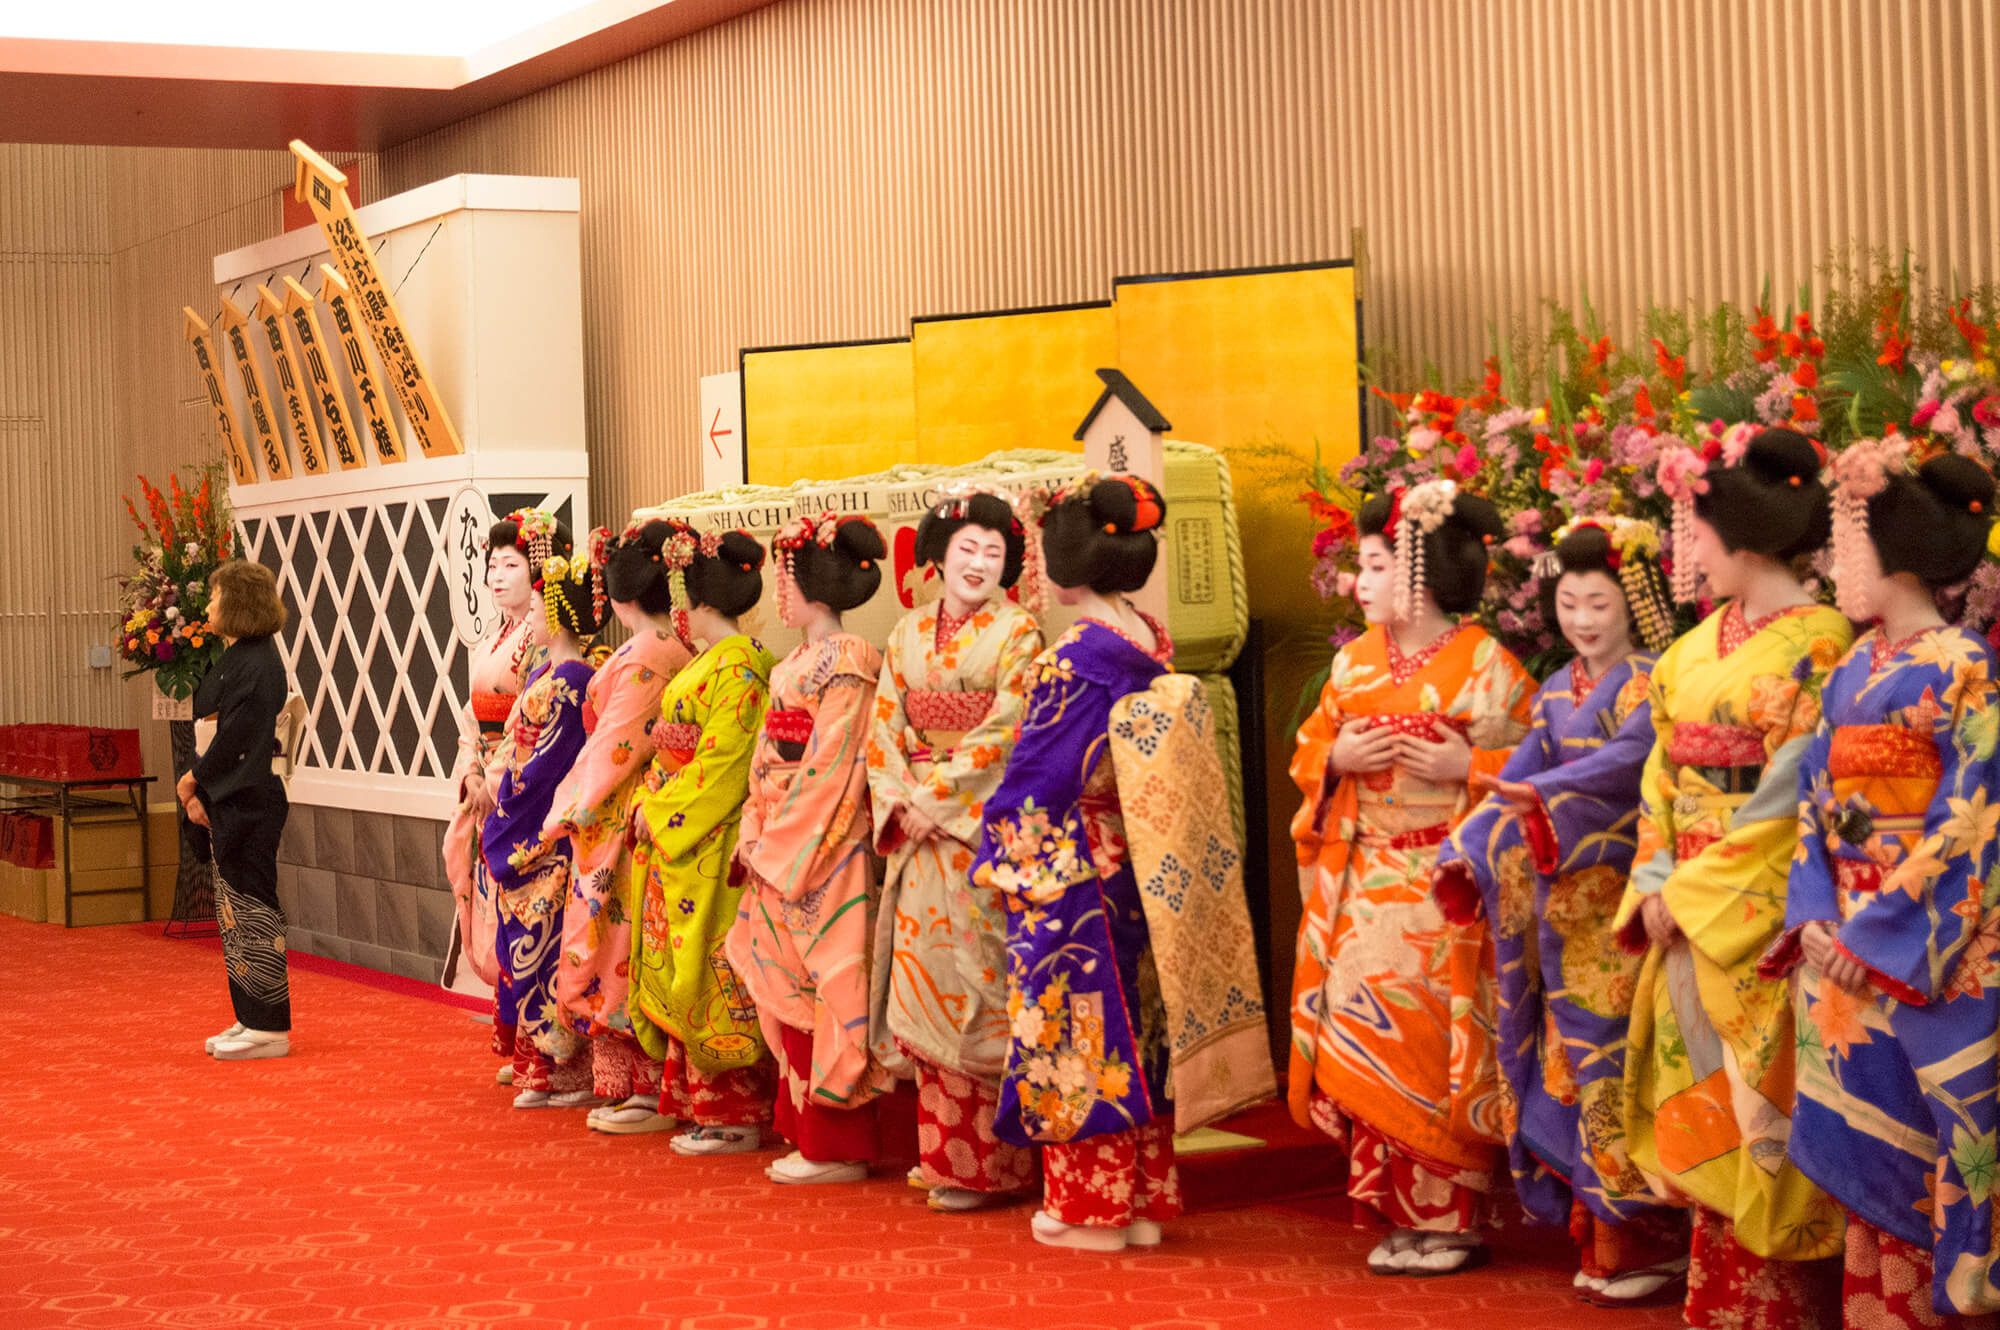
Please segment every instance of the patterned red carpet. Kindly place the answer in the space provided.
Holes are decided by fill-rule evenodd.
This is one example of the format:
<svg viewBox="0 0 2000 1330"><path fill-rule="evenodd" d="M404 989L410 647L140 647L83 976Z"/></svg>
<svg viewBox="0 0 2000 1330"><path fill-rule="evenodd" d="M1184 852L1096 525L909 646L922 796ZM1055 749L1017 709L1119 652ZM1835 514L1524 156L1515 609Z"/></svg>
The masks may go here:
<svg viewBox="0 0 2000 1330"><path fill-rule="evenodd" d="M0 1330L58 1327L403 1327L409 1330L750 1330L754 1327L1034 1327L1038 1330L1298 1326L1391 1330L1488 1325L1632 1327L1677 1324L1676 1312L1602 1313L1572 1300L1566 1243L1514 1228L1498 1235L1494 1266L1455 1279L1375 1280L1360 1268L1368 1242L1333 1199L1191 1215L1153 1253L1101 1257L1037 1247L1021 1210L946 1218L891 1175L851 1188L778 1188L761 1177L762 1156L692 1161L671 1155L662 1136L610 1140L585 1131L580 1112L512 1111L468 1013L321 963L292 973L299 1028L290 1060L219 1065L201 1054L201 1040L230 1021L214 945L160 940L157 927L69 930L0 918L0 1061L12 1074L0 1131Z"/></svg>

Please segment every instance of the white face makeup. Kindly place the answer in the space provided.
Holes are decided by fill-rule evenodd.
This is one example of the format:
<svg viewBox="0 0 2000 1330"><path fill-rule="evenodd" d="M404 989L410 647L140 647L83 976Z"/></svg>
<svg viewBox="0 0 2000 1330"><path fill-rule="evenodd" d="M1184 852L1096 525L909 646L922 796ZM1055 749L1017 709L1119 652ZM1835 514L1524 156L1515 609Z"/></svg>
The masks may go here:
<svg viewBox="0 0 2000 1330"><path fill-rule="evenodd" d="M1354 596L1369 624L1389 623L1392 614L1395 559L1389 543L1380 535L1364 536L1359 547L1360 564L1355 583Z"/></svg>
<svg viewBox="0 0 2000 1330"><path fill-rule="evenodd" d="M528 561L516 547L508 546L491 551L487 562L486 585L503 614L517 618L527 613L532 590Z"/></svg>
<svg viewBox="0 0 2000 1330"><path fill-rule="evenodd" d="M1595 571L1563 573L1557 584L1555 599L1557 622L1565 638L1585 661L1594 663L1625 656L1631 648L1629 613L1621 587L1609 573Z"/></svg>
<svg viewBox="0 0 2000 1330"><path fill-rule="evenodd" d="M961 612L978 607L1002 592L1001 582L1007 563L1007 546L1004 538L999 532L967 523L951 538L941 563L946 601Z"/></svg>

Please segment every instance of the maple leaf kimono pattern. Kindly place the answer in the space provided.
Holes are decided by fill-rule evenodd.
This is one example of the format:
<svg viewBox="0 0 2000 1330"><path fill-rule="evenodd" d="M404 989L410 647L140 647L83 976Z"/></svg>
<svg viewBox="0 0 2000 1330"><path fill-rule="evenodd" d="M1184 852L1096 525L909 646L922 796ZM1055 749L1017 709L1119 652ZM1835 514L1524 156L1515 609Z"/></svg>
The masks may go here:
<svg viewBox="0 0 2000 1330"><path fill-rule="evenodd" d="M631 858L627 834L631 805L653 755L649 734L665 684L690 659L687 649L669 633L653 630L634 635L603 663L587 685L585 719L590 733L551 805L544 835L569 838L572 864L570 896L565 908L555 987L563 1021L553 1042L559 1056L567 1056L581 1041L608 1032L630 1033L627 1005L631 959Z"/></svg>
<svg viewBox="0 0 2000 1330"><path fill-rule="evenodd" d="M1495 1165L1501 1133L1498 1080L1490 1035L1475 1044L1455 1044L1451 1008L1454 984L1478 983L1488 949L1484 922L1450 925L1433 899L1430 879L1439 848L1473 802L1468 783L1432 784L1398 766L1368 775L1329 775L1332 746L1341 726L1358 716L1433 733L1439 725L1457 729L1473 749L1470 775L1498 772L1528 727L1534 685L1517 661L1482 629L1466 624L1414 658L1399 660L1385 630L1377 625L1337 652L1318 704L1301 729L1290 771L1305 799L1291 826L1301 866L1313 869L1297 946L1291 1010L1290 1107L1300 1126L1313 1126L1316 1098L1434 1166L1431 1171L1477 1178Z"/></svg>
<svg viewBox="0 0 2000 1330"><path fill-rule="evenodd" d="M768 1044L779 1046L783 1025L812 1035L812 1069L793 1097L831 1110L860 1107L891 1087L894 1079L871 1055L869 1041L870 955L877 895L865 752L881 656L867 641L843 631L796 647L771 672L771 712L806 718L811 733L802 743L787 738L767 720L753 762L736 859L748 878L727 943L729 960L750 988Z"/></svg>
<svg viewBox="0 0 2000 1330"><path fill-rule="evenodd" d="M738 634L714 642L668 680L660 695L650 762L633 800L633 819L643 821L649 837L632 851L631 894L639 916L631 932L631 989L627 1004L632 1032L649 1058L666 1063L679 1043L688 1062L701 1072L715 1074L756 1065L767 1052L754 1005L724 953L743 889L731 870L753 757L767 707L774 656L752 638Z"/></svg>
<svg viewBox="0 0 2000 1330"><path fill-rule="evenodd" d="M486 773L496 804L481 830L479 869L500 909L498 939L500 982L496 989L496 1025L515 1026L544 1054L558 1056L558 1048L573 1047L562 1030L554 990L554 962L570 875L569 843L544 839L542 831L556 792L583 746L585 693L593 671L588 662L575 660L544 667L536 673L514 703L504 739Z"/></svg>
<svg viewBox="0 0 2000 1330"><path fill-rule="evenodd" d="M1852 642L1848 621L1833 609L1803 605L1747 626L1732 602L1675 642L1653 666L1650 705L1656 738L1641 781L1642 806L1633 871L1614 923L1623 944L1646 955L1635 993L1625 1072L1626 1135L1631 1161L1666 1195L1685 1196L1733 1224L1733 1240L1758 1257L1810 1261L1840 1250L1841 1212L1788 1157L1793 1092L1794 1020L1784 985L1758 977L1757 961L1784 925L1787 871L1797 839L1797 784L1801 759L1820 721L1820 692L1827 674ZM1650 893L1660 893L1684 936L1665 949L1647 946L1638 908Z"/></svg>
<svg viewBox="0 0 2000 1330"><path fill-rule="evenodd" d="M940 647L936 605L906 614L890 635L873 711L866 759L876 842L888 859L877 921L872 1025L878 1058L893 1066L901 1062L898 1041L931 1066L996 1081L1005 1065L1009 1025L1006 1009L1006 914L995 889L970 882L969 873L981 838L985 802L1002 780L1043 640L1029 613L1003 600L978 611ZM944 833L915 843L902 836L898 814L907 809L923 813Z"/></svg>
<svg viewBox="0 0 2000 1330"><path fill-rule="evenodd" d="M1121 633L1091 619L1069 628L1041 655L1013 754L999 788L987 802L985 833L973 879L1000 892L1008 913L1007 951L1010 1040L995 1132L1018 1145L1079 1141L1172 1120L1166 1016L1153 964L1148 930L1125 838L1109 743L1112 708L1122 697L1147 688L1166 667Z"/></svg>
<svg viewBox="0 0 2000 1330"><path fill-rule="evenodd" d="M1613 943L1610 925L1623 891L1636 841L1640 776L1655 737L1647 700L1654 655L1630 655L1597 680L1582 679L1574 663L1557 672L1535 696L1532 727L1499 775L1534 789L1540 809L1524 818L1510 801L1490 795L1459 825L1438 859L1435 890L1447 916L1484 915L1493 939L1497 1010L1488 1014L1475 987L1454 994L1454 1021L1461 1025L1494 1021L1509 1164L1523 1209L1537 1224L1568 1224L1574 1196L1606 1222L1623 1223L1658 1205L1625 1153L1621 1099L1626 1035L1639 960ZM1458 1038L1487 1038L1470 1028Z"/></svg>
<svg viewBox="0 0 2000 1330"><path fill-rule="evenodd" d="M513 702L547 654L544 648L531 646L524 622L509 620L468 652L468 701L460 715L460 738L451 780L452 790L463 801L465 780L474 770L484 772L501 744ZM447 824L441 852L455 903L460 954L479 979L490 987L498 985L496 941L499 918L498 904L484 880L475 874L482 820L461 805Z"/></svg>
<svg viewBox="0 0 2000 1330"><path fill-rule="evenodd" d="M1801 765L1798 845L1790 871L1785 934L1769 955L1766 973L1796 969L1795 999L1799 1020L1796 1108L1790 1154L1800 1170L1866 1223L1935 1258L1930 1298L1939 1313L1970 1315L2000 1310L1994 1277L1996 1144L2000 1132L2000 877L1994 872L2000 819L1996 661L1986 642L1961 629L1944 626L1895 649L1871 631L1830 676L1823 693L1823 718ZM1838 949L1867 968L1868 988L1849 995L1800 960L1796 933L1815 919L1834 925Z"/></svg>

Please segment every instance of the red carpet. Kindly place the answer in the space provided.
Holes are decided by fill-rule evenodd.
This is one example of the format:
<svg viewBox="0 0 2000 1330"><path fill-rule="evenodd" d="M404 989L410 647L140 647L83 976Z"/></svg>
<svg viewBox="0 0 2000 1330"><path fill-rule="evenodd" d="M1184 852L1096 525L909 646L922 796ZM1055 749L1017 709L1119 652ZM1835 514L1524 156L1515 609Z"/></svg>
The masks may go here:
<svg viewBox="0 0 2000 1330"><path fill-rule="evenodd" d="M1567 1242L1514 1227L1495 1236L1495 1264L1466 1276L1430 1281L1371 1279L1359 1264L1372 1238L1348 1225L1337 1197L1192 1214L1152 1253L1101 1257L1042 1248L1029 1239L1024 1208L965 1217L935 1215L895 1176L848 1188L778 1188L761 1177L762 1156L693 1161L671 1155L662 1136L613 1140L584 1131L581 1112L512 1111L483 1050L486 1030L457 1008L323 961L294 968L295 1054L287 1060L219 1065L199 1045L230 1020L215 947L158 939L156 927L67 930L0 917L0 1060L12 1071L0 1152L0 1330L58 1327L402 1327L408 1330L735 1330L877 1326L1095 1330L1314 1326L1414 1330L1505 1318L1513 1325L1623 1327L1678 1324L1677 1311L1597 1312L1571 1298ZM1250 1153L1212 1160L1258 1168Z"/></svg>

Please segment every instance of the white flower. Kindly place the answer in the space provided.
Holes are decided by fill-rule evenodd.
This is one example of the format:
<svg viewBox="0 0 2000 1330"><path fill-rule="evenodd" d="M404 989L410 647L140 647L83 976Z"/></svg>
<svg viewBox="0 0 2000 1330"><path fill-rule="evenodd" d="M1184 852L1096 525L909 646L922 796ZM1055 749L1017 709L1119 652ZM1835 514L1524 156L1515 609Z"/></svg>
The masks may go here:
<svg viewBox="0 0 2000 1330"><path fill-rule="evenodd" d="M1069 1052L1057 1059L1055 1076L1057 1087L1065 1094L1079 1093L1089 1082L1090 1076L1086 1061L1081 1053Z"/></svg>
<svg viewBox="0 0 2000 1330"><path fill-rule="evenodd" d="M178 607L169 607L165 612L167 619L177 621L182 618L182 613Z"/></svg>
<svg viewBox="0 0 2000 1330"><path fill-rule="evenodd" d="M1044 1023L1044 1012L1038 1004L1028 1003L1023 1006L1013 1019L1011 1033L1016 1043L1032 1046L1038 1041Z"/></svg>
<svg viewBox="0 0 2000 1330"><path fill-rule="evenodd" d="M1024 1074L1030 1084L1039 1087L1047 1086L1053 1081L1056 1074L1054 1059L1046 1054L1036 1054L1025 1061Z"/></svg>

